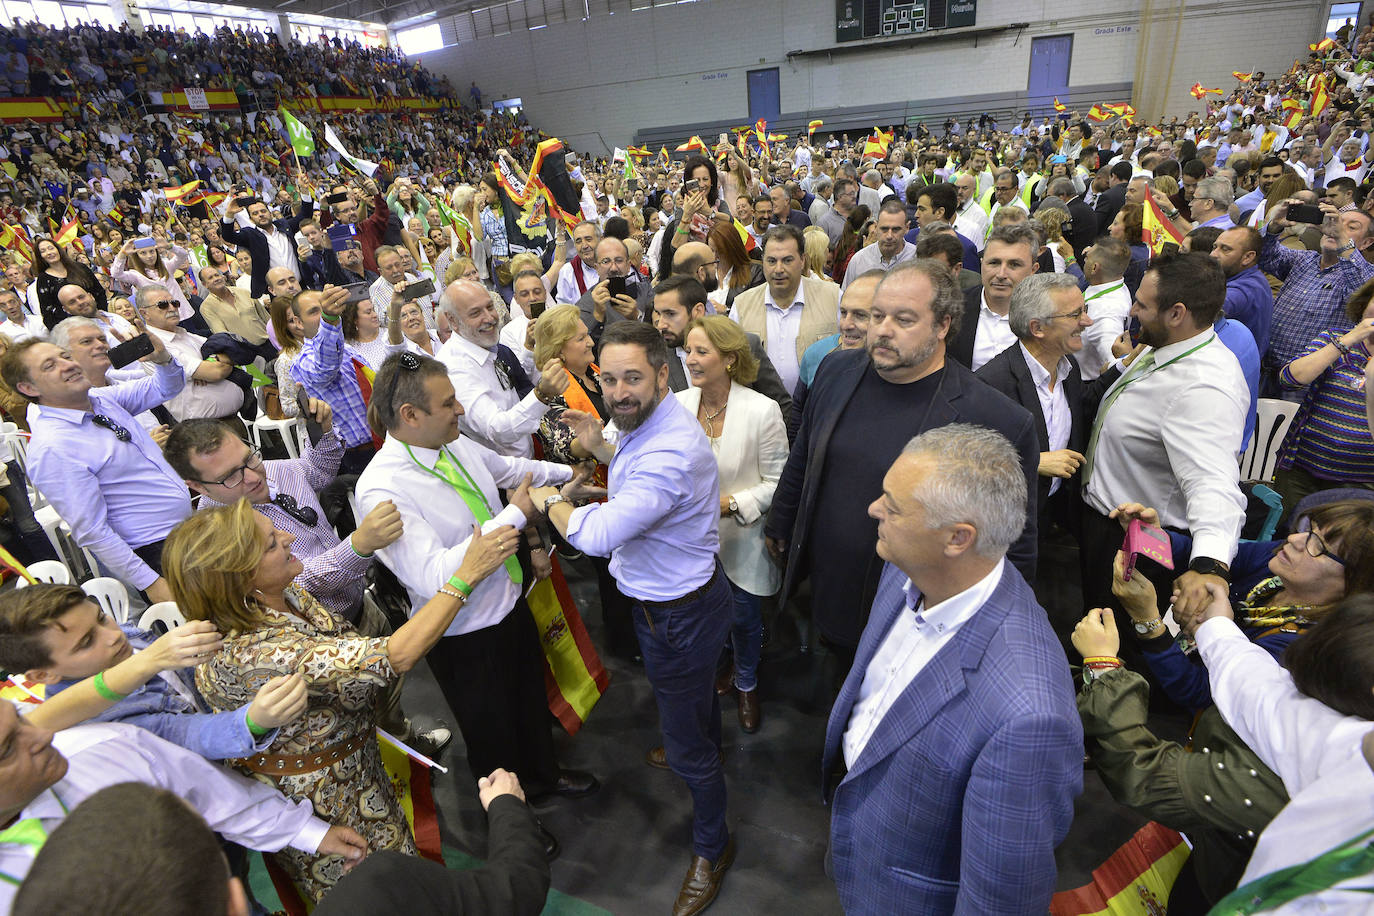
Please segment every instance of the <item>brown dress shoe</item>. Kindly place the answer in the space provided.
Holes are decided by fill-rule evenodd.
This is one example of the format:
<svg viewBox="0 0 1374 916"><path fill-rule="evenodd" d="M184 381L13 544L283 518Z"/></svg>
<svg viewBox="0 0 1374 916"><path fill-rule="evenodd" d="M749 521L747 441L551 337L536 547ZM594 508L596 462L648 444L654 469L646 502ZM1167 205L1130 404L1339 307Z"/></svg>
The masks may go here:
<svg viewBox="0 0 1374 916"><path fill-rule="evenodd" d="M715 687L716 693L720 696L726 696L730 693L735 690L734 681L734 673L733 666L717 676L715 683Z"/></svg>
<svg viewBox="0 0 1374 916"><path fill-rule="evenodd" d="M705 910L717 896L725 872L733 863L736 852L735 837L731 835L726 848L715 863L701 856L694 856L672 910L673 916L692 916Z"/></svg>
<svg viewBox="0 0 1374 916"><path fill-rule="evenodd" d="M738 704L738 716L742 731L749 734L757 732L760 726L761 718L761 708L758 697L757 689L748 691L739 691L737 696Z"/></svg>

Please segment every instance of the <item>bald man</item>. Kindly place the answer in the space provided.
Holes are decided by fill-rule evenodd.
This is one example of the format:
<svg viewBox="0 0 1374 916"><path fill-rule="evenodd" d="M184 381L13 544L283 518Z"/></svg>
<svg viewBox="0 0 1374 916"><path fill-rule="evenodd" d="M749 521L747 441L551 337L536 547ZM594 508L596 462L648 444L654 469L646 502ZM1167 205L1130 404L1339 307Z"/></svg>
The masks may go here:
<svg viewBox="0 0 1374 916"><path fill-rule="evenodd" d="M113 347L136 336L139 332L132 324L122 317L98 309L95 298L84 288L75 284L66 284L58 290L58 300L65 312L70 316L86 318L95 321L102 329L110 346Z"/></svg>
<svg viewBox="0 0 1374 916"><path fill-rule="evenodd" d="M266 273L267 293L270 299L279 296L293 297L300 293L302 289L298 276L289 269L282 267L272 267Z"/></svg>
<svg viewBox="0 0 1374 916"><path fill-rule="evenodd" d="M499 341L500 325L493 301L485 288L474 281L460 280L447 286L440 304L455 331L436 355L444 363L464 412L459 421L461 431L485 447L505 456L533 457L531 434L536 432L547 409L567 389L570 379L559 358L548 360L535 384L528 379L515 354Z"/></svg>

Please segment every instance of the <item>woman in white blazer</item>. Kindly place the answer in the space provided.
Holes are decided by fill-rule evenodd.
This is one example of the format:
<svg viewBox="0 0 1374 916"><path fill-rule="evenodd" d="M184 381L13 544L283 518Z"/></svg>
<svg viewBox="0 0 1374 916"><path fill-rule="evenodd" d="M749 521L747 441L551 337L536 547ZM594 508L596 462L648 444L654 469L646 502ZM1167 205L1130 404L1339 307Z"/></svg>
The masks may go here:
<svg viewBox="0 0 1374 916"><path fill-rule="evenodd" d="M761 600L779 589L781 573L768 556L762 527L789 450L781 411L775 401L746 387L757 376L758 366L742 328L725 316L714 315L695 319L686 327L685 364L691 386L675 395L698 418L717 458L721 493L720 557L735 596L735 618L731 639L735 663L734 684L737 691L740 725L747 734L757 731L762 716L757 694L757 674L762 638Z"/></svg>

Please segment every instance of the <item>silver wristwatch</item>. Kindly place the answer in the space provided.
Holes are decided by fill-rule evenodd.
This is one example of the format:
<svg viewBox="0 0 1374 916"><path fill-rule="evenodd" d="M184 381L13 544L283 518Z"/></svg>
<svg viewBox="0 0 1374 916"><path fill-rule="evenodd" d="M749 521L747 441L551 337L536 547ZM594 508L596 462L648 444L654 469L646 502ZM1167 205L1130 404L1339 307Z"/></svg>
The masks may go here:
<svg viewBox="0 0 1374 916"><path fill-rule="evenodd" d="M546 498L543 505L544 514L547 516L551 506L560 503L567 503L568 501L563 495L556 493Z"/></svg>
<svg viewBox="0 0 1374 916"><path fill-rule="evenodd" d="M1133 626L1136 632L1143 636L1149 635L1164 627L1163 619L1157 618L1153 621L1148 623L1133 622Z"/></svg>
<svg viewBox="0 0 1374 916"><path fill-rule="evenodd" d="M732 494L728 499L728 507L731 514L736 516L739 512L739 506L735 497Z"/></svg>

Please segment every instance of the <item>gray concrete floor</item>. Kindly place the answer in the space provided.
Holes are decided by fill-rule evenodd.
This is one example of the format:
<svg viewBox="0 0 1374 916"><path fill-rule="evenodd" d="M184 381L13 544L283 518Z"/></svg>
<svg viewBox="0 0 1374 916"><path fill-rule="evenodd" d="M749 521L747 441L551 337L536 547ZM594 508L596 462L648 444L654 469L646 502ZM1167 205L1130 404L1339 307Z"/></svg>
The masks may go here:
<svg viewBox="0 0 1374 916"><path fill-rule="evenodd" d="M736 832L740 853L711 912L720 914L841 913L835 885L823 872L830 814L820 798L819 761L830 701L834 659L820 649L801 653L798 609L771 616L760 677L764 717L761 731L749 736L739 730L733 697L724 698L722 706L731 829ZM610 687L577 737L555 728L562 765L592 771L603 783L599 793L583 800L550 802L537 811L543 822L560 840L563 854L552 864L552 888L617 914L668 913L690 860L690 797L673 774L644 765L644 752L659 743L656 709L643 669L629 661L602 656L612 676ZM1057 852L1061 890L1087 884L1091 872L1145 820L1112 801L1094 771L1087 770L1071 833ZM451 773L435 775L435 792L445 842L483 858L487 849L485 820L468 774L460 736L441 760ZM1045 568L1050 586L1044 598L1064 619L1080 612L1073 605L1077 585L1076 556L1068 547L1050 551ZM427 669L408 679L406 706L412 717L453 719ZM577 564L562 567L593 637L600 645L601 626L594 578Z"/></svg>

